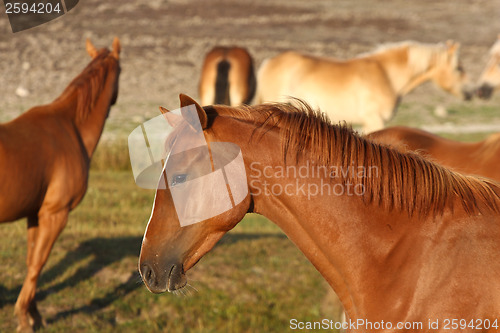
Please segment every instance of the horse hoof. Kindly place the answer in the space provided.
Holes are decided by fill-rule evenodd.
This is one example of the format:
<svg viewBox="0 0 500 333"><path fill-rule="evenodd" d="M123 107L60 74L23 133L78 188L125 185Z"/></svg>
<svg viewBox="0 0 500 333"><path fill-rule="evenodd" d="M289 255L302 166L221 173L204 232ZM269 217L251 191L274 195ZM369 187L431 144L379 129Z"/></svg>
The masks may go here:
<svg viewBox="0 0 500 333"><path fill-rule="evenodd" d="M18 326L16 330L16 332L21 333L34 333L34 331L32 327L28 326Z"/></svg>
<svg viewBox="0 0 500 333"><path fill-rule="evenodd" d="M29 321L34 331L36 331L47 326L45 321L40 314L39 314L37 310L36 313L30 315Z"/></svg>

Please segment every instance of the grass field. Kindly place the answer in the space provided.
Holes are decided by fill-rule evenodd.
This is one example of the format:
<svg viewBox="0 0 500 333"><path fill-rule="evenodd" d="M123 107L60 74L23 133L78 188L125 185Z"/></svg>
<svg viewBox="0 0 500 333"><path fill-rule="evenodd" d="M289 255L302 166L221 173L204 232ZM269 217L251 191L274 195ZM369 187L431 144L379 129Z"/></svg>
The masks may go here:
<svg viewBox="0 0 500 333"><path fill-rule="evenodd" d="M84 201L71 215L70 221L56 245L40 280L38 294L39 306L49 325L44 332L112 332L117 330L159 332L203 332L284 331L290 318L315 319L321 315L321 301L327 291L320 276L288 239L272 224L259 216L249 216L220 242L218 246L189 273L191 287L177 294L152 295L142 284L136 269L141 240L152 203L153 191L141 190L134 183L130 173L126 171L110 170L91 172L89 189ZM0 332L12 331L16 328L12 310L25 274L25 222L1 226L2 236L10 241L0 244L0 255L3 265L0 287Z"/></svg>
<svg viewBox="0 0 500 333"><path fill-rule="evenodd" d="M56 244L40 279L37 297L40 309L49 325L42 332L130 332L281 332L287 329L289 319L316 320L331 310L325 297L327 288L320 275L278 228L260 216L250 215L220 242L213 251L188 273L190 287L177 294L152 295L141 283L136 267L143 233L150 213L154 192L137 188L129 171L123 169L123 158L128 154L103 146L96 157L95 170L91 172L89 189L83 202L70 216L69 223ZM24 221L0 225L2 237L7 241L0 243L0 256L3 268L0 274L0 332L13 332L16 324L13 316L13 307L25 275L26 234ZM106 159L117 168L103 170ZM329 318L336 319L330 313Z"/></svg>
<svg viewBox="0 0 500 333"><path fill-rule="evenodd" d="M289 319L308 320L337 319L340 312L334 295L316 270L276 226L260 216L249 215L187 274L191 286L184 294L152 295L140 282L136 267L142 238L153 200L153 191L142 190L134 184L129 167L126 135L140 123L159 114L158 105L173 109L179 107L178 94L183 92L198 99L198 82L204 55L216 45L236 45L246 47L254 58L256 69L267 58L287 50L298 50L317 55L347 59L374 49L379 44L408 40L435 43L452 39L461 42L461 59L472 81L476 82L487 61L488 51L500 31L499 1L484 0L384 1L362 0L255 0L251 2L236 0L122 0L115 2L84 0L65 16L28 31L12 34L6 17L0 21L0 122L11 120L33 106L48 103L56 98L90 60L85 49L85 39L89 37L98 48L108 46L116 35L122 44L119 102L112 108L99 148L93 160L88 193L83 201L71 215L67 227L57 241L40 280L37 296L39 308L48 324L44 332L289 332ZM499 93L490 101L461 102L427 83L404 97L396 116L387 125L442 128L434 132L450 138L468 141L480 140L494 130L485 130L481 125L498 125L500 133ZM0 263L0 332L14 332L16 325L13 307L26 272L26 222L0 224ZM433 114L437 105L443 105L449 113L445 119ZM465 127L478 124L476 131L453 131L454 127ZM18 88L25 88L30 94L23 98L15 93Z"/></svg>
<svg viewBox="0 0 500 333"><path fill-rule="evenodd" d="M312 321L326 318L337 320L340 310L333 294L320 275L301 253L276 226L261 216L249 215L188 273L190 287L176 294L152 295L141 283L136 267L143 233L150 213L154 191L140 189L135 184L130 171L126 138L120 136L111 141L102 141L93 160L88 192L84 200L70 216L69 223L57 242L40 280L37 296L39 307L49 326L42 332L114 332L118 331L153 332L282 332L289 329L289 319L294 318L304 321ZM0 275L0 332L14 331L16 323L13 314L13 307L25 275L26 225L23 220L14 223L0 225L0 233L5 241L0 243L0 258L3 265ZM457 124L470 122L485 123L498 115L492 105L451 105L446 122ZM405 124L423 125L441 123L430 107L423 107L421 113L412 113L404 104L390 125ZM447 133L448 137L470 141L483 139L487 133L453 134Z"/></svg>

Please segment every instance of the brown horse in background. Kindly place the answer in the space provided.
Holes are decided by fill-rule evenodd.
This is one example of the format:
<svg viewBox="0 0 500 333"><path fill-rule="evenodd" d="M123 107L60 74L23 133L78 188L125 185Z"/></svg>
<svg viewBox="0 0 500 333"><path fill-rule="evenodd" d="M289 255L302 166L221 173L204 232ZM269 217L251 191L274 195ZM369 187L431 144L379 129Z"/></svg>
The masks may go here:
<svg viewBox="0 0 500 333"><path fill-rule="evenodd" d="M110 109L117 99L120 68L119 62L120 44L117 37L113 42L113 50L103 49L98 51L88 39L86 47L92 60L82 73L75 78L58 98L50 104L34 107L10 122L0 125L0 185L0 222L13 221L24 217L28 217L27 264L27 274L15 306L15 312L19 322L18 331L32 331L31 320L35 329L44 324L36 305L35 296L37 281L58 236L66 225L69 212L77 206L84 196L87 186L90 161L97 145Z"/></svg>
<svg viewBox="0 0 500 333"><path fill-rule="evenodd" d="M235 106L245 104L249 104L255 94L256 84L253 61L252 57L245 48L237 47L228 47L216 46L206 56L203 64L199 87L200 100L203 105L222 104Z"/></svg>
<svg viewBox="0 0 500 333"><path fill-rule="evenodd" d="M172 194L182 183L184 188L199 189L204 181L195 175L205 174L207 165L198 148L185 151L181 158L167 159L160 183L153 206L153 210L144 235L139 261L139 270L148 289L155 293L182 289L187 283L186 273L230 230L248 213L262 214L278 225L309 259L338 294L350 321L385 322L384 329L357 325L352 331L359 332L428 331L428 320L440 320L439 331L446 332L444 320L451 318L490 320L490 324L500 316L500 262L497 257L500 250L500 188L494 183L455 173L412 153L405 154L360 137L349 128L331 125L324 116L303 105L300 109L288 104L269 104L236 108L217 105L203 108L187 96L181 95L181 106L195 105L200 120L166 111L167 120L174 126L182 116L184 124L176 128L167 140L170 153L180 147L192 147L191 137L184 134L194 132L199 124L210 149L217 143L233 143L241 149L244 165L241 174L246 174L248 194L226 211L201 222L181 227ZM208 192L194 191L187 193L191 207L196 208L220 194L208 187ZM395 327L399 323L420 322L423 327ZM482 331L499 331L489 326ZM229 186L234 199L234 188L230 182ZM227 174L227 179L235 178L235 174ZM475 330L465 326L462 332ZM339 168L347 172L334 173ZM349 186L355 193L348 193Z"/></svg>
<svg viewBox="0 0 500 333"><path fill-rule="evenodd" d="M500 182L500 133L491 135L483 141L471 143L461 142L447 139L420 129L399 126L385 129L367 135L368 138L378 143L389 145L402 151L414 151L444 166L461 173L486 177L490 178L496 181Z"/></svg>
<svg viewBox="0 0 500 333"><path fill-rule="evenodd" d="M500 33L496 42L491 48L489 52L490 58L487 63L486 67L483 71L478 82L477 94L480 98L487 99L491 98L494 91L500 88Z"/></svg>
<svg viewBox="0 0 500 333"><path fill-rule="evenodd" d="M271 102L288 102L290 97L302 99L314 108L318 108L324 112L333 120L361 124L365 133L381 129L394 115L402 97L423 83L430 80L447 92L468 99L473 95L468 90L468 80L459 60L459 43L449 41L445 44L427 44L409 41L399 43L382 45L373 52L345 60L315 56L292 51L286 52L264 61L258 71L257 78L258 84L257 88L256 103Z"/></svg>

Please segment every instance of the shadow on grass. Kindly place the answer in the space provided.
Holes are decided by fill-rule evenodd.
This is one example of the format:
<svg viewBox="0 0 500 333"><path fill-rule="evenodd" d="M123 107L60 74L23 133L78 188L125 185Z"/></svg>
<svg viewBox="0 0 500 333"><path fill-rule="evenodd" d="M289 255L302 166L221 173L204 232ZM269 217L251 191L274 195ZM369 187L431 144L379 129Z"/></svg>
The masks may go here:
<svg viewBox="0 0 500 333"><path fill-rule="evenodd" d="M16 301L17 297L21 290L21 285L11 289L7 289L5 286L0 284L0 309L9 304L14 304Z"/></svg>
<svg viewBox="0 0 500 333"><path fill-rule="evenodd" d="M74 287L79 283L92 277L104 268L126 257L138 257L142 240L142 237L135 237L105 238L99 237L85 241L79 245L77 249L69 252L58 263L42 274L39 285L42 287L45 283L52 281L69 267L74 265L79 262L88 258L93 258L87 265L78 269L74 274L63 281L37 294L37 300L43 300L49 294L56 293L64 289Z"/></svg>
<svg viewBox="0 0 500 333"><path fill-rule="evenodd" d="M48 295L66 290L68 297L71 297L71 289L81 282L89 279L106 267L128 256L138 257L143 236L138 237L104 238L96 238L85 241L79 245L77 249L69 252L58 263L42 274L39 284L41 288L46 283L55 279L68 268L83 260L93 258L86 266L80 268L71 276L53 286L38 292L36 296L37 301L44 300ZM118 299L143 286L137 268L130 271L128 280L117 285L110 291L103 296L92 300L89 304L81 307L60 312L46 320L49 324L81 312L90 314L106 307ZM236 233L232 234L226 234L216 246L224 246L242 241L271 237L283 239L287 237L283 234L277 233ZM21 286L9 290L0 284L0 293L2 297L0 301L0 309L7 304L14 304L20 291Z"/></svg>
<svg viewBox="0 0 500 333"><path fill-rule="evenodd" d="M38 283L38 289L48 282L54 280L68 268L73 266L80 261L92 258L88 264L80 268L71 276L53 286L50 287L45 290L37 291L36 298L37 302L43 300L50 294L56 293L67 288L72 288L81 282L90 278L107 266L124 258L130 256L138 257L142 240L142 237L105 238L99 237L82 242L77 249L69 252L55 265L46 271L43 271ZM0 284L0 308L6 305L15 303L18 295L21 289L21 285L9 290ZM128 281L115 288L114 292L121 296L121 289L129 290L130 287ZM137 282L141 280L138 273L134 276L135 271L131 271L131 279L134 278L134 288L128 291L129 292L141 285Z"/></svg>

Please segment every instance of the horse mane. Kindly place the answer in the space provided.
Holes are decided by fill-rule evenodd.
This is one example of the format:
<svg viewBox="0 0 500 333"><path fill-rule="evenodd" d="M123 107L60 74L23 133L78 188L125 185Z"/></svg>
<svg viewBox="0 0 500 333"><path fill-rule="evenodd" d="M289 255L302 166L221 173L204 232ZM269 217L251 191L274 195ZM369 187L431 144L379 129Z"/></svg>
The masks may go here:
<svg viewBox="0 0 500 333"><path fill-rule="evenodd" d="M345 169L350 166L375 167L380 171L378 177L368 177L351 172L345 177L341 175L341 181L350 182L354 185L363 184L365 191L364 199L368 202L375 202L380 205L386 205L388 209L394 209L407 212L409 216L416 214L425 215L431 212L438 215L447 207L452 207L454 200L458 198L469 215L481 211L482 206L495 212L500 212L500 188L491 181L457 173L432 162L415 153L404 153L390 147L381 145L364 138L345 125L333 125L325 114L313 109L304 102L298 101L297 105L273 103L235 108L218 106L205 108L209 117L218 116L229 116L246 121L254 122L258 128L279 129L280 133L282 152L285 163L288 156L292 156L297 162L300 156L305 155L318 165L329 166L335 165Z"/></svg>
<svg viewBox="0 0 500 333"><path fill-rule="evenodd" d="M90 112L95 106L97 100L105 86L108 73L109 73L112 68L118 65L118 60L110 55L109 49L102 49L99 53L76 78L74 78L64 91L56 100L68 98L76 92L77 104L75 119L78 122L82 122L87 118Z"/></svg>
<svg viewBox="0 0 500 333"><path fill-rule="evenodd" d="M394 50L406 48L408 53L408 63L411 69L416 73L420 73L425 71L429 68L431 64L438 64L447 60L447 46L443 43L432 44L424 43L409 40L407 41L381 44L373 51L359 55L358 57L367 57L376 55Z"/></svg>

